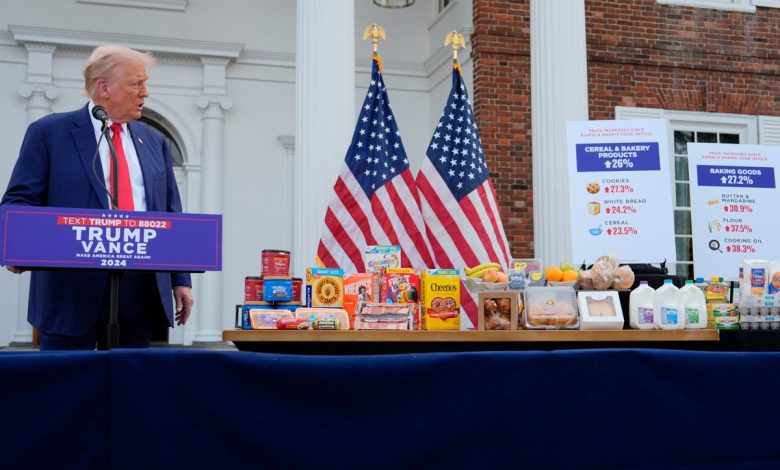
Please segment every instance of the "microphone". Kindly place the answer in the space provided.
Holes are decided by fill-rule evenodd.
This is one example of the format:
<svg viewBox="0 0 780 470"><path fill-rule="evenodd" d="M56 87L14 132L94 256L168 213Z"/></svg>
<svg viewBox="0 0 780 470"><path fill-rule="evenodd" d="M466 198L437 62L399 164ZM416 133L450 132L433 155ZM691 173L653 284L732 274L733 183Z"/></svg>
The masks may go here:
<svg viewBox="0 0 780 470"><path fill-rule="evenodd" d="M96 163L99 152L100 144L104 137L109 147L110 157L115 170L117 166L116 159L116 151L112 141L108 134L108 126L109 118L107 112L104 107L97 105L92 108L92 116L102 122L101 131L92 161L92 169L95 177L108 196L110 208L115 211L118 206L118 195L113 193L106 187L102 177L98 175ZM110 176L113 180L113 187L118 188L118 178L116 170Z"/></svg>
<svg viewBox="0 0 780 470"><path fill-rule="evenodd" d="M101 121L103 128L107 127L109 119L107 112L104 107L100 106L101 105L97 105L93 107L92 112L93 117Z"/></svg>

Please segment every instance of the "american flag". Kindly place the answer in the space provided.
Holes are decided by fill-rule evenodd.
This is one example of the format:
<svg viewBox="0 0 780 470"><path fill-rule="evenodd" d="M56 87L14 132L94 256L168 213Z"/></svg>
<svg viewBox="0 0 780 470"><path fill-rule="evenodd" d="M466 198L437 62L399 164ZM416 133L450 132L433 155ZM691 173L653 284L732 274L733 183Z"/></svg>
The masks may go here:
<svg viewBox="0 0 780 470"><path fill-rule="evenodd" d="M451 267L460 268L474 266L487 262L498 262L506 269L509 262L510 254L497 203L467 91L462 79L459 65L453 68L452 87L446 105L432 137L416 181L421 198L421 208L433 257L437 267L447 268ZM461 304L468 317L462 323L462 328L470 328L477 324L477 303L461 282Z"/></svg>
<svg viewBox="0 0 780 470"><path fill-rule="evenodd" d="M367 245L400 245L404 267L424 268L433 265L429 247L425 238L419 197L388 97L381 73L381 58L374 56L371 81L357 121L355 131L334 188L335 194L327 208L323 230L317 252L317 265L327 267L339 267L348 272L365 272L363 254Z"/></svg>

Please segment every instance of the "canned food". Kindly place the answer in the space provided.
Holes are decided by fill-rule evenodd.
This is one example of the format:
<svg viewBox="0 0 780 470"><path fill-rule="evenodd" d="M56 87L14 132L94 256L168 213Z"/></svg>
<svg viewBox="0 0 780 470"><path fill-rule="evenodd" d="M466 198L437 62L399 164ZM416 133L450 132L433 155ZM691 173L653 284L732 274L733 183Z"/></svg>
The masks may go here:
<svg viewBox="0 0 780 470"><path fill-rule="evenodd" d="M290 252L285 250L263 250L261 255L262 269L262 276L289 276L290 262Z"/></svg>
<svg viewBox="0 0 780 470"><path fill-rule="evenodd" d="M302 278L292 278L292 301L297 302L301 301L302 283Z"/></svg>
<svg viewBox="0 0 780 470"><path fill-rule="evenodd" d="M245 279L245 302L254 302L263 301L263 280L261 277L257 277L247 276Z"/></svg>

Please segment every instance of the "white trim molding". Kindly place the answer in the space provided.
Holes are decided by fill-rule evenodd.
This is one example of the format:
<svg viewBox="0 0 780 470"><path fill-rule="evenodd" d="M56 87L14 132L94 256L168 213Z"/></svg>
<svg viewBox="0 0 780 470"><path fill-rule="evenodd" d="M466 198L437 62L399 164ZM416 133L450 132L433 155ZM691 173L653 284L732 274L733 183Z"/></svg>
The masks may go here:
<svg viewBox="0 0 780 470"><path fill-rule="evenodd" d="M108 33L13 25L9 25L8 27L17 43L35 42L78 47L91 48L108 43L117 43L138 50L179 55L209 56L214 57L238 58L245 44L203 41Z"/></svg>
<svg viewBox="0 0 780 470"><path fill-rule="evenodd" d="M179 11L183 12L186 10L189 0L75 0L79 3L92 4L110 6L127 7L147 9L166 10Z"/></svg>
<svg viewBox="0 0 780 470"><path fill-rule="evenodd" d="M656 0L658 4L674 6L681 6L697 8L705 8L752 13L756 11L754 4L749 0Z"/></svg>

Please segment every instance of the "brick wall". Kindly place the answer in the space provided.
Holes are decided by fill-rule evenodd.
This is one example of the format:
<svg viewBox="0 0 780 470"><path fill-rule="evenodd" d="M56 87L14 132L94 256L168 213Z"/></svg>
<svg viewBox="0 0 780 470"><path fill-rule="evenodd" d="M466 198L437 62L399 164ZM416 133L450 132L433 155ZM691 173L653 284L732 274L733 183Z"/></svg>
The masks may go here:
<svg viewBox="0 0 780 470"><path fill-rule="evenodd" d="M474 31L472 35L472 52L474 64L474 108L481 139L500 207L503 222L513 257L533 257L533 214L531 130L530 57L530 19L529 0L514 1L506 0L474 0Z"/></svg>
<svg viewBox="0 0 780 470"><path fill-rule="evenodd" d="M615 106L648 107L690 111L779 116L780 110L780 9L758 7L754 14L710 9L660 5L654 0L585 0L588 65L589 117L594 120L613 119ZM533 256L533 222L530 63L530 0L474 0L474 31L472 35L472 52L474 63L474 108L512 254L519 257Z"/></svg>
<svg viewBox="0 0 780 470"><path fill-rule="evenodd" d="M780 42L780 9L758 7L755 13L734 12L700 8L660 5L653 0L608 1L586 0L586 25L588 48L589 107L591 119L614 119L614 106L629 106L755 115L780 115L780 54L777 46Z"/></svg>

